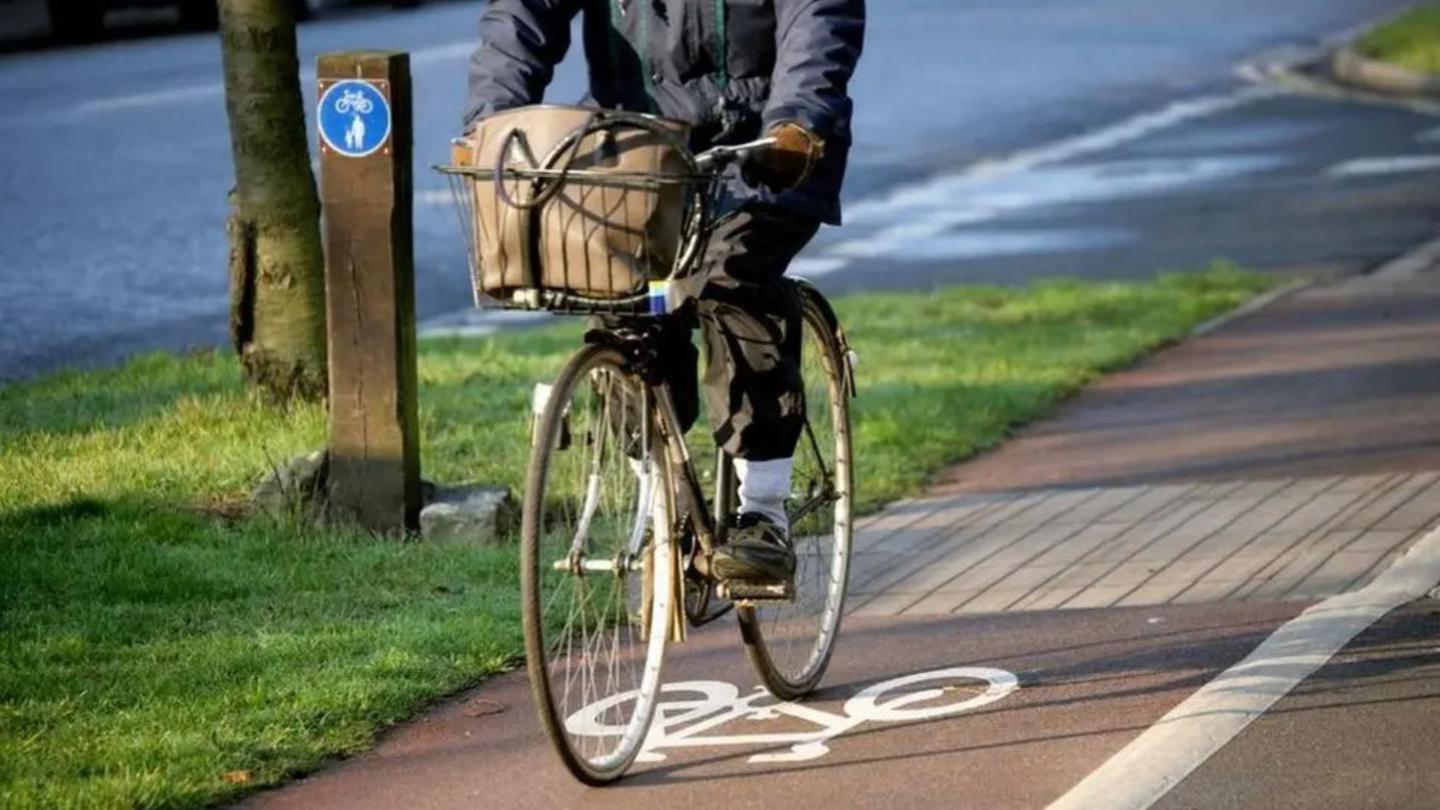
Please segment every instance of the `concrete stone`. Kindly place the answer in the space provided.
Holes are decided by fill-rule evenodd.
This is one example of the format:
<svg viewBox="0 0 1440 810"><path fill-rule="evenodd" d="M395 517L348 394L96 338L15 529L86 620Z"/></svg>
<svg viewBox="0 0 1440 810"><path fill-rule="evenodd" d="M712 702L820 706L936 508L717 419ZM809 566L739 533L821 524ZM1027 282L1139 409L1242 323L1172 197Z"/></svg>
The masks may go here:
<svg viewBox="0 0 1440 810"><path fill-rule="evenodd" d="M427 492L426 504L419 513L422 541L445 544L484 546L495 546L507 541L507 529L514 511L514 502L508 487L467 484L450 487L433 486L424 488Z"/></svg>
<svg viewBox="0 0 1440 810"><path fill-rule="evenodd" d="M322 505L329 465L327 452L323 450L292 459L277 467L264 477L251 493L251 503L256 509L277 517L297 515L313 516Z"/></svg>

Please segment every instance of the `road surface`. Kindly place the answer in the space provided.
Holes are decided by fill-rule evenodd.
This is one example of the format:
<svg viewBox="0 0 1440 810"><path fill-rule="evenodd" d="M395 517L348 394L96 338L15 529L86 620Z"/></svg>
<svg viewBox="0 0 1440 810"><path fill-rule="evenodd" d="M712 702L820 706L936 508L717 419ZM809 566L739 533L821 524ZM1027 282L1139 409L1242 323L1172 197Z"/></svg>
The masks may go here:
<svg viewBox="0 0 1440 810"><path fill-rule="evenodd" d="M1365 111L1299 111L1320 123L1293 122L1283 104L1217 142L1185 144L1185 117L1169 125L1181 151L1234 155L1239 162L1176 166L1157 154L1144 166L1093 164L1076 174L1052 163L1010 176L1028 189L1001 189L970 209L963 186L952 203L966 211L924 220L928 233L953 236L914 261L888 261L895 240L843 245L913 219L911 212L870 205L925 180L1114 125L1185 98L1228 97L1243 86L1233 75L1237 62L1277 48L1306 45L1395 9L1397 0L1306 0L1273 14L1241 0L1174 5L1128 0L955 3L950 0L914 0L872 7L866 55L855 84L857 142L846 193L854 228L826 234L815 247L820 271L836 265L822 248L839 243L855 260L824 282L836 288L1024 278L1034 275L1142 275L1223 256L1264 265L1278 255L1324 254L1343 241L1365 262L1415 237L1416 204L1308 220L1310 186L1287 180L1256 200L1246 190L1256 177L1298 170L1336 155L1387 153L1415 126L1404 116L1372 124ZM0 223L0 382L62 367L113 363L137 351L218 344L225 340L225 196L232 183L217 43L214 35L180 35L0 56ZM469 302L461 244L440 180L426 167L443 159L463 104L465 64L480 9L469 3L436 3L406 13L363 8L300 26L301 63L310 67L320 51L361 47L407 49L413 57L417 150L416 250L419 315L443 326ZM1149 172L1150 198L1174 183L1233 190L1192 206L1188 197L1160 224L1153 203L1104 190L1136 169ZM568 102L582 93L582 68L573 57L562 69L548 98ZM1276 233L1255 241L1255 207L1272 212ZM1095 222L1077 226L1064 220L1077 203L1089 203ZM1246 144L1281 146L1286 154L1255 163ZM1239 201L1245 210L1226 221L1221 210ZM1330 142L1329 126L1347 138L1344 149ZM301 77L310 98L310 68Z"/></svg>

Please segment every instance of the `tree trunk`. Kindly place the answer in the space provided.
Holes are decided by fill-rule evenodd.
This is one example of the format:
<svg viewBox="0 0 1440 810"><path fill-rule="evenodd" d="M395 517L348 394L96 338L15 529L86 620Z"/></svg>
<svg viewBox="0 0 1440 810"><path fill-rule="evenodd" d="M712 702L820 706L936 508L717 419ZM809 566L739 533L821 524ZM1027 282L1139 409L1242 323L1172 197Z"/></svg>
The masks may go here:
<svg viewBox="0 0 1440 810"><path fill-rule="evenodd" d="M230 245L231 337L249 382L275 401L324 398L326 390L326 353L323 261L319 224L319 204L308 151L299 81L294 16L289 0L219 0L226 100L236 177L228 229Z"/></svg>

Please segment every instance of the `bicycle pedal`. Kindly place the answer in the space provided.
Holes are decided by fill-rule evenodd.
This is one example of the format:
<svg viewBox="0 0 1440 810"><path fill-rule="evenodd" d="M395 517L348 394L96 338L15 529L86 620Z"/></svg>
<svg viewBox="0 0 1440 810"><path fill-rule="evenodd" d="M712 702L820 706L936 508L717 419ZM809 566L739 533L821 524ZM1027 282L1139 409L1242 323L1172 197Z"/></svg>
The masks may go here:
<svg viewBox="0 0 1440 810"><path fill-rule="evenodd" d="M788 601L793 600L793 585L789 583L758 583L739 581L727 581L719 584L717 591L722 598L729 599L743 606L749 606L745 603Z"/></svg>

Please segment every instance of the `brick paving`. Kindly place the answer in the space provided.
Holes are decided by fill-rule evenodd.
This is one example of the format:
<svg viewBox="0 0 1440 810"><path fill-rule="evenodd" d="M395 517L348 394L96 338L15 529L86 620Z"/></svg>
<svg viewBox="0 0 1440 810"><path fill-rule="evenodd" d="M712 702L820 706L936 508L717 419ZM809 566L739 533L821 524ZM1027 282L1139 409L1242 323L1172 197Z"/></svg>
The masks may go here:
<svg viewBox="0 0 1440 810"><path fill-rule="evenodd" d="M1102 488L1082 488L948 495L904 502L857 527L851 586L851 611L858 615L912 615L1141 606L1232 601L1314 600L1365 584L1412 542L1440 521L1440 472L1424 472Z"/></svg>
<svg viewBox="0 0 1440 810"><path fill-rule="evenodd" d="M1035 425L997 450L942 474L934 496L897 504L857 525L849 610L858 615L925 615L1267 601L1312 601L1365 584L1440 519L1440 322L1440 267L1409 278L1357 277L1313 288L1113 375L1080 395L1055 418Z"/></svg>

